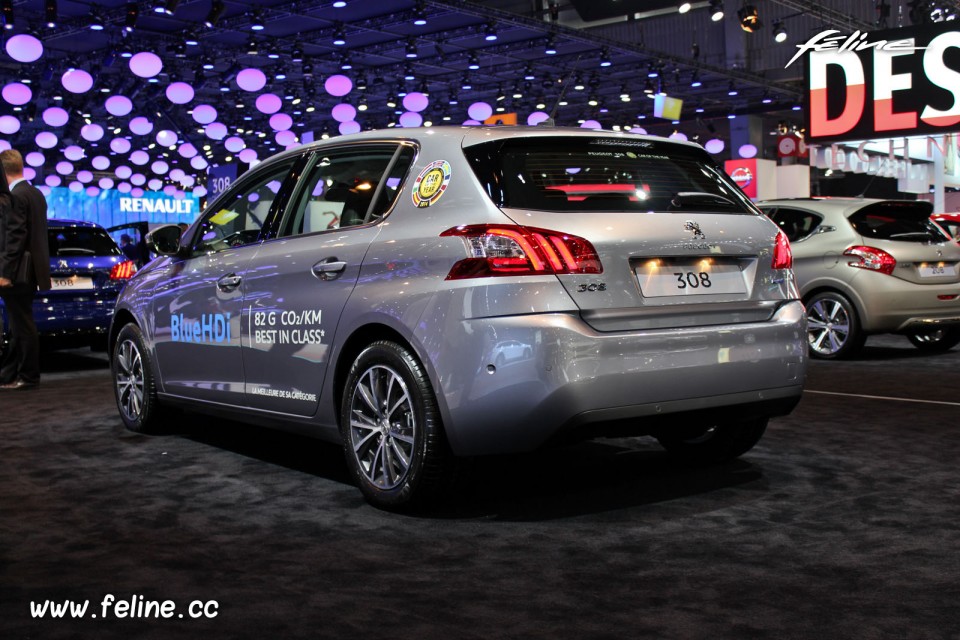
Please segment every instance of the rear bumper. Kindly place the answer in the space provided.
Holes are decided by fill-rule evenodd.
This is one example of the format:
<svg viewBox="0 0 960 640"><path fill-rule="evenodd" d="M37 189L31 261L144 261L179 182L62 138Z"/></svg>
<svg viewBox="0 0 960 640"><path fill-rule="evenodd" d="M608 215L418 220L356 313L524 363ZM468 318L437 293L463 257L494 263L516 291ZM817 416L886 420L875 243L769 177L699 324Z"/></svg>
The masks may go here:
<svg viewBox="0 0 960 640"><path fill-rule="evenodd" d="M450 444L459 456L527 451L566 434L606 435L613 426L618 433L648 434L672 422L680 426L696 420L709 424L724 415L742 418L788 414L799 399L806 373L807 347L804 312L800 302L785 302L769 321L690 328L608 333L595 332L575 314L559 313L477 319L460 322L457 335L445 335L443 349L434 350L433 373ZM494 355L497 342L511 339L531 346L530 357L497 365Z"/></svg>
<svg viewBox="0 0 960 640"><path fill-rule="evenodd" d="M863 271L851 284L858 292L863 312L861 322L864 330L871 333L907 331L939 324L944 325L960 323L960 283L948 284L917 284L883 274ZM942 300L939 296L948 297Z"/></svg>

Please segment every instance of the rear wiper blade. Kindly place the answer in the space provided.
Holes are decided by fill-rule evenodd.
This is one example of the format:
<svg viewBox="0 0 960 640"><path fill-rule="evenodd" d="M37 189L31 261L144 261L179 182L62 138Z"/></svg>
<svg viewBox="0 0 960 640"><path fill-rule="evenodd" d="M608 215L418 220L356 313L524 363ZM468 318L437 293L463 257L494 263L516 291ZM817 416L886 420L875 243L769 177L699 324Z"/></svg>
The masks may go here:
<svg viewBox="0 0 960 640"><path fill-rule="evenodd" d="M691 191L689 192L679 192L674 194L670 203L672 207L678 209L690 204L713 205L718 205L737 208L737 204L732 200L722 195L708 192Z"/></svg>

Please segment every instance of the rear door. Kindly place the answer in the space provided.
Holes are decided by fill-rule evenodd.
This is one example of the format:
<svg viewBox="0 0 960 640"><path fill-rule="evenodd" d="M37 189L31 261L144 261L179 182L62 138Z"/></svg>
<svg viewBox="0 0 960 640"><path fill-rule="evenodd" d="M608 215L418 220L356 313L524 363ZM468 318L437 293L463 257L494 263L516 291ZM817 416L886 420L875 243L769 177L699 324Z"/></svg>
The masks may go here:
<svg viewBox="0 0 960 640"><path fill-rule="evenodd" d="M700 148L644 139L559 137L555 138L519 138L472 146L465 151L477 174L504 212L518 223L585 237L597 250L604 271L600 275L566 274L558 277L582 311L585 320L600 331L705 325L766 319L788 294L787 274L771 272L776 227L757 210Z"/></svg>
<svg viewBox="0 0 960 640"><path fill-rule="evenodd" d="M256 408L304 416L313 415L317 409L341 312L355 287L369 245L381 231L379 220L391 207L401 181L413 159L413 147L399 144L370 142L315 151L284 218L278 238L264 243L244 274L246 319L243 355L248 405Z"/></svg>

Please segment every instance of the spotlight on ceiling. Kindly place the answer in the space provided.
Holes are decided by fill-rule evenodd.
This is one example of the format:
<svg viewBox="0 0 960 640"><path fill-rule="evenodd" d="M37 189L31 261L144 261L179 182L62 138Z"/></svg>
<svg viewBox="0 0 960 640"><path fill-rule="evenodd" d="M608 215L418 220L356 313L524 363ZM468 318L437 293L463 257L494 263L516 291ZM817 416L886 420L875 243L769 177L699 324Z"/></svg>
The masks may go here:
<svg viewBox="0 0 960 640"><path fill-rule="evenodd" d="M545 47L544 53L547 55L553 55L557 54L557 48L555 39L552 35L547 40Z"/></svg>
<svg viewBox="0 0 960 640"><path fill-rule="evenodd" d="M709 7L711 18L711 20L716 22L722 20L724 16L724 9L722 0L710 0Z"/></svg>
<svg viewBox="0 0 960 640"><path fill-rule="evenodd" d="M747 4L742 6L737 13L740 23L741 28L748 33L753 33L760 29L762 26L756 6Z"/></svg>
<svg viewBox="0 0 960 640"><path fill-rule="evenodd" d="M425 5L422 0L418 1L414 9L414 15L413 24L417 26L423 26L427 24Z"/></svg>
<svg viewBox="0 0 960 640"><path fill-rule="evenodd" d="M56 26L58 13L57 0L45 0L44 9L44 23L46 27L53 28Z"/></svg>
<svg viewBox="0 0 960 640"><path fill-rule="evenodd" d="M251 20L250 29L253 31L263 31L265 28L262 12L258 11L254 11L251 16Z"/></svg>
<svg viewBox="0 0 960 640"><path fill-rule="evenodd" d="M494 23L491 22L486 24L484 35L484 39L487 41L496 41L498 38Z"/></svg>
<svg viewBox="0 0 960 640"><path fill-rule="evenodd" d="M334 29L333 40L333 44L337 46L342 46L346 44L345 35L344 30L342 25L338 24Z"/></svg>
<svg viewBox="0 0 960 640"><path fill-rule="evenodd" d="M134 31L140 13L140 9L137 2L128 2L126 8L123 30L128 33Z"/></svg>
<svg viewBox="0 0 960 640"><path fill-rule="evenodd" d="M681 2L678 7L678 12L682 14L689 12L692 6L690 2Z"/></svg>
<svg viewBox="0 0 960 640"><path fill-rule="evenodd" d="M602 51L600 58L599 66L604 67L608 67L612 65L612 61L611 61L608 49L604 48Z"/></svg>
<svg viewBox="0 0 960 640"><path fill-rule="evenodd" d="M691 81L690 86L695 88L702 86L702 82L700 79L699 71L694 71Z"/></svg>
<svg viewBox="0 0 960 640"><path fill-rule="evenodd" d="M105 27L105 23L99 9L96 7L92 7L90 15L90 20L89 29L96 31L102 31ZM6 16L5 5L4 7L4 19Z"/></svg>
<svg viewBox="0 0 960 640"><path fill-rule="evenodd" d="M225 3L221 0L213 0L211 7L204 21L205 26L209 28L213 28L222 15L225 9Z"/></svg>
<svg viewBox="0 0 960 640"><path fill-rule="evenodd" d="M175 15L174 14L180 1L181 0L167 0L161 5L154 8L156 12L165 14L169 16Z"/></svg>
<svg viewBox="0 0 960 640"><path fill-rule="evenodd" d="M777 43L781 43L786 41L788 36L787 32L782 22L783 21L775 21L773 27L773 33L774 39Z"/></svg>

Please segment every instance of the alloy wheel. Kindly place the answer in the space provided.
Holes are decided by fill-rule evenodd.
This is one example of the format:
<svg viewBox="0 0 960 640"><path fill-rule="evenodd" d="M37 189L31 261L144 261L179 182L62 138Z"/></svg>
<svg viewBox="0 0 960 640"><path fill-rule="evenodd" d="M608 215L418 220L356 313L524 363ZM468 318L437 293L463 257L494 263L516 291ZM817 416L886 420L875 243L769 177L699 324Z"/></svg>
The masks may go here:
<svg viewBox="0 0 960 640"><path fill-rule="evenodd" d="M136 421L140 419L142 414L144 401L144 376L142 356L137 346L132 339L124 339L117 350L115 382L117 390L118 404L128 421Z"/></svg>
<svg viewBox="0 0 960 640"><path fill-rule="evenodd" d="M851 319L845 308L837 299L823 298L815 301L807 310L809 344L813 350L822 355L833 355L840 351L849 338L851 329Z"/></svg>
<svg viewBox="0 0 960 640"><path fill-rule="evenodd" d="M350 413L350 440L353 452L361 470L368 481L380 489L393 489L403 482L410 468L414 453L416 431L418 427L413 402L406 384L398 372L388 366L374 365L367 369L357 380L352 395Z"/></svg>

